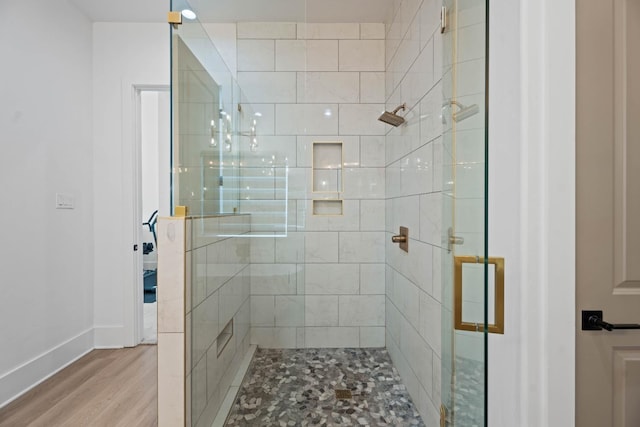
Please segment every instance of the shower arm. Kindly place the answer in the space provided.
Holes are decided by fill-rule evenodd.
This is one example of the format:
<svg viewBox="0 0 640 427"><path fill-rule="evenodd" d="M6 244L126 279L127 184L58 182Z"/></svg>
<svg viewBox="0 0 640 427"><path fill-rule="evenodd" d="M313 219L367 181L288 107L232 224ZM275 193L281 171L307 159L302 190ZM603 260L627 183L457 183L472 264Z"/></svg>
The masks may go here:
<svg viewBox="0 0 640 427"><path fill-rule="evenodd" d="M406 103L403 103L403 104L399 106L394 110L393 110L392 114L396 115L398 111L401 110L405 111L406 109Z"/></svg>

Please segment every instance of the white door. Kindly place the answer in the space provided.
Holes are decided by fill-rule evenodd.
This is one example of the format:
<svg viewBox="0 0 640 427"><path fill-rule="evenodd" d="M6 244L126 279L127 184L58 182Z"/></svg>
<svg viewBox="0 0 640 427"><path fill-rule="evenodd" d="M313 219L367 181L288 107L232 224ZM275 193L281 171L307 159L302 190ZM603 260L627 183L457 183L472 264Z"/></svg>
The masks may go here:
<svg viewBox="0 0 640 427"><path fill-rule="evenodd" d="M577 288L576 392L576 425L580 427L640 427L640 330L586 331L581 330L583 310L602 310L604 321L614 324L640 323L640 0L577 0L577 194L576 266Z"/></svg>

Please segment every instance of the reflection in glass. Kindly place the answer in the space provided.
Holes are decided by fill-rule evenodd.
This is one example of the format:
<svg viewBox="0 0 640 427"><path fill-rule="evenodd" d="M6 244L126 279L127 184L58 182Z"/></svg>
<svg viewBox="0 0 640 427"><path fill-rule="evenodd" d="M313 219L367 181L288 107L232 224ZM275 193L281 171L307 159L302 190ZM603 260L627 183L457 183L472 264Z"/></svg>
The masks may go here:
<svg viewBox="0 0 640 427"><path fill-rule="evenodd" d="M485 40L486 0L442 0L448 16L448 27L443 35L443 73L442 82L443 166L442 241L449 243L450 250L442 252L442 325L441 392L443 409L448 427L487 426L487 385L486 381L487 363L487 325L494 307L487 305L494 295L488 292L487 279L493 279L492 271L485 262L464 266L461 272L464 279L458 293L454 292L454 257L469 257L473 259L487 260L486 198L486 159L487 133L484 108L487 91L485 80L486 63ZM458 301L464 322L478 326L477 330L457 330L454 321L456 300Z"/></svg>

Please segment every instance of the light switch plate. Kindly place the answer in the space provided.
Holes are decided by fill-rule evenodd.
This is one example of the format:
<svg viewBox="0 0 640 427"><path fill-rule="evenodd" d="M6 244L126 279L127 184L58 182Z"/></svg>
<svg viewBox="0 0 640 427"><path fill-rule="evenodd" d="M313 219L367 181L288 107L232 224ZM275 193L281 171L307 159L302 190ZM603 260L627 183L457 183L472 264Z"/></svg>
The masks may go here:
<svg viewBox="0 0 640 427"><path fill-rule="evenodd" d="M74 196L70 194L60 193L56 193L56 209L74 209L75 207L75 198Z"/></svg>

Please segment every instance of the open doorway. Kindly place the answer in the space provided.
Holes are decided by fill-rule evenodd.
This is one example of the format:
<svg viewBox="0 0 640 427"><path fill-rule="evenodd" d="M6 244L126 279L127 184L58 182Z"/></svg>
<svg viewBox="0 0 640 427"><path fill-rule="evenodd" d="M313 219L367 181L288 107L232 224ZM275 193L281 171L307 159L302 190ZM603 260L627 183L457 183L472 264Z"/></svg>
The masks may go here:
<svg viewBox="0 0 640 427"><path fill-rule="evenodd" d="M159 216L169 215L170 173L170 148L169 133L170 98L168 88L139 89L139 135L140 141L139 172L139 206L142 264L136 273L142 286L142 329L141 344L157 344L157 304L156 300L157 280L157 250L156 223Z"/></svg>

